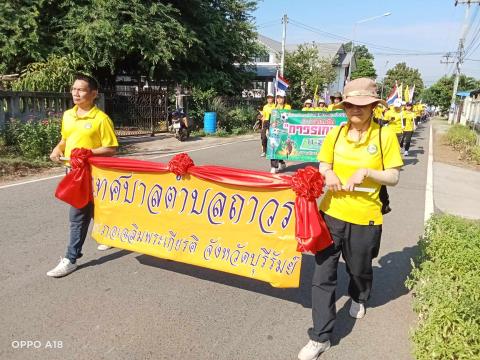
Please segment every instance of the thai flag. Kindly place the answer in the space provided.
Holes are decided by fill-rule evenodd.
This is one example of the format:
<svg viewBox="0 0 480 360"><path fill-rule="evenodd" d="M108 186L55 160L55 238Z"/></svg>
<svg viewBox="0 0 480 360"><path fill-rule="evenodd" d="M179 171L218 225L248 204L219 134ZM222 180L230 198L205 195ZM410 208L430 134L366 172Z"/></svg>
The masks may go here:
<svg viewBox="0 0 480 360"><path fill-rule="evenodd" d="M288 89L289 85L289 84L283 77L279 75L278 71L277 70L276 83L276 88L277 90L281 90L285 91Z"/></svg>
<svg viewBox="0 0 480 360"><path fill-rule="evenodd" d="M393 105L394 101L399 97L398 94L397 84L395 83L394 87L393 87L391 92L387 98L386 101L389 106L392 105Z"/></svg>

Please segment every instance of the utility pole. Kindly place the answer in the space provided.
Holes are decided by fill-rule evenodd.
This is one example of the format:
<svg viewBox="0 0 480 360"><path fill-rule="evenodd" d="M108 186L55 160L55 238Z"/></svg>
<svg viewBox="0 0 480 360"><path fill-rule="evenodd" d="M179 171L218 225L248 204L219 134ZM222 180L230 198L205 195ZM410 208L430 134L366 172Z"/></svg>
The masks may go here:
<svg viewBox="0 0 480 360"><path fill-rule="evenodd" d="M449 113L448 121L451 125L454 121L455 113L455 105L456 95L458 88L459 81L461 73L461 69L464 59L464 51L465 39L468 32L470 26L468 21L470 13L470 4L480 4L480 0L455 0L455 7L459 4L466 4L464 22L461 36L459 42L457 53L457 59L455 67L455 78Z"/></svg>
<svg viewBox="0 0 480 360"><path fill-rule="evenodd" d="M285 13L282 19L283 28L282 41L281 63L280 75L283 77L284 76L285 58L286 35L286 33L288 20L288 16Z"/></svg>
<svg viewBox="0 0 480 360"><path fill-rule="evenodd" d="M440 60L441 65L442 64L446 64L445 72L445 76L447 76L448 65L451 64L455 63L455 61L453 60L449 60L449 59L454 57L454 53L452 52L448 52L444 55L443 56L444 60Z"/></svg>

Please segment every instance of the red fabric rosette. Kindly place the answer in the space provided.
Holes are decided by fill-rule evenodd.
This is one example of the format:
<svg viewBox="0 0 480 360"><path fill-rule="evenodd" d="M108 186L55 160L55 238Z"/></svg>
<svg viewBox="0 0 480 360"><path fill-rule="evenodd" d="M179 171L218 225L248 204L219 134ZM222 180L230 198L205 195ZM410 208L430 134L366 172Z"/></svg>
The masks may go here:
<svg viewBox="0 0 480 360"><path fill-rule="evenodd" d="M76 148L72 150L70 158L71 171L63 178L56 189L55 196L59 199L79 209L85 207L89 202L93 201L91 176L90 167L88 160L93 154L90 149Z"/></svg>
<svg viewBox="0 0 480 360"><path fill-rule="evenodd" d="M187 174L190 167L194 166L194 162L193 161L189 156L189 155L185 153L181 153L176 155L169 161L168 166L169 171L177 175L178 176L183 176Z"/></svg>
<svg viewBox="0 0 480 360"><path fill-rule="evenodd" d="M316 199L322 195L324 183L323 177L317 169L308 165L305 169L300 169L292 176L291 183L292 190L296 193L295 206L295 213L296 217L295 232L296 238L298 242L297 251L315 253L329 247L333 242L329 231L317 207Z"/></svg>

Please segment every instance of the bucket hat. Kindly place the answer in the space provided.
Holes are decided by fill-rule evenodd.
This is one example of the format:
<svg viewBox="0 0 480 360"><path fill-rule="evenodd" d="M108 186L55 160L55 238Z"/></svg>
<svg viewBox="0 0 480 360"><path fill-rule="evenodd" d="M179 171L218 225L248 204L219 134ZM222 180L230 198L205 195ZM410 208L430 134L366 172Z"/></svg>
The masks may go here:
<svg viewBox="0 0 480 360"><path fill-rule="evenodd" d="M378 97L376 83L372 79L366 78L358 78L347 83L344 89L343 100L339 103L334 106L334 108L339 108L343 109L345 103L347 103L359 106L364 106L375 103L376 104L381 104L387 106L386 102Z"/></svg>

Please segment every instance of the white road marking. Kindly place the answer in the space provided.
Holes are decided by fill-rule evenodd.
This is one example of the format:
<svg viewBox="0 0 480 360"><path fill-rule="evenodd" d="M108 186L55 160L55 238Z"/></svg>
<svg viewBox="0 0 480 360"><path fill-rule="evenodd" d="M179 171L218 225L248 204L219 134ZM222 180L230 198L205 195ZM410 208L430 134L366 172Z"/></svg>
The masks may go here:
<svg viewBox="0 0 480 360"><path fill-rule="evenodd" d="M38 182L48 180L56 178L62 177L66 174L63 173L62 174L48 177L31 180L18 183L16 183L0 186L0 189L10 188L11 187L23 185Z"/></svg>
<svg viewBox="0 0 480 360"><path fill-rule="evenodd" d="M146 160L155 159L159 158L166 157L183 153L188 153L195 152L212 148L224 146L229 145L246 142L253 141L258 141L258 139L246 139L248 140L243 140L239 141L226 143L208 146L207 146L200 148L190 150L174 152L166 154L151 157L145 158Z"/></svg>
<svg viewBox="0 0 480 360"><path fill-rule="evenodd" d="M259 139L248 139L234 142L230 142L221 144L207 146L200 148L190 150L174 152L169 153L152 157L149 157L141 160L148 160L160 158L167 157L175 155L182 153L188 153L195 152L212 148L235 144L240 143L251 141L255 141ZM56 178L63 177L65 173L61 173L63 174L48 177L31 180L27 181L0 186L0 190L3 189L18 186L43 181L50 180Z"/></svg>
<svg viewBox="0 0 480 360"><path fill-rule="evenodd" d="M433 126L434 125L430 124L429 145L428 159L427 172L426 186L425 191L425 205L424 222L427 222L428 220L434 212L433 186Z"/></svg>

